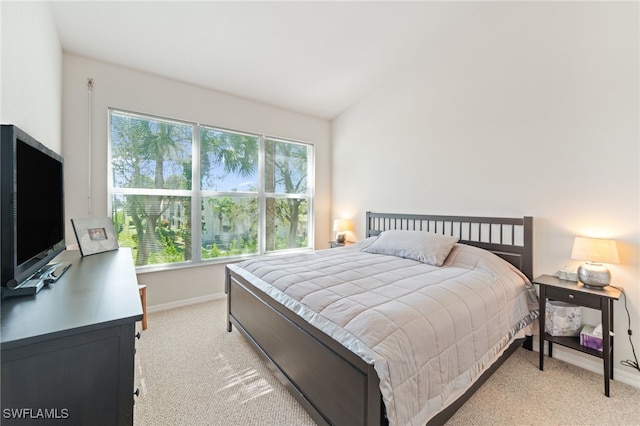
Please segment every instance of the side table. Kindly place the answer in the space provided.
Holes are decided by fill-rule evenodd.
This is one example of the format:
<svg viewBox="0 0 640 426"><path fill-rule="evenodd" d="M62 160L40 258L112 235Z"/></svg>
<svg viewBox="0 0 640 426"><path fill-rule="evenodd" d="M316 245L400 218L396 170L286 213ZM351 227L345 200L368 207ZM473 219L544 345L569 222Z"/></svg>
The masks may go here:
<svg viewBox="0 0 640 426"><path fill-rule="evenodd" d="M539 368L543 371L544 363L544 341L548 342L549 357L551 357L554 343L603 359L605 396L610 397L609 380L613 378L613 324L614 318L613 301L618 300L621 294L620 290L609 286L605 287L601 290L588 288L581 283L561 279L551 275L543 275L534 279L533 283L539 285L540 292L539 297L539 307L540 313L539 320L540 330L539 353ZM603 333L603 352L580 345L579 337L566 337L552 336L545 332L546 300L555 300L600 310Z"/></svg>
<svg viewBox="0 0 640 426"><path fill-rule="evenodd" d="M339 242L334 240L329 242L330 246L330 248L344 247L348 245L353 244L353 242L349 241Z"/></svg>

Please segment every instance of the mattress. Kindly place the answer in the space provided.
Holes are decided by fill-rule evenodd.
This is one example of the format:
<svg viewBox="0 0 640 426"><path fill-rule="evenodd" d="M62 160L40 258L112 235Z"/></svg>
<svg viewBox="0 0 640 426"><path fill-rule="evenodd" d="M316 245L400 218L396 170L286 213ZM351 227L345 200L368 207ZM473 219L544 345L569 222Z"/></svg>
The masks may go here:
<svg viewBox="0 0 640 426"><path fill-rule="evenodd" d="M361 251L374 242L375 237L346 247L294 254L262 256L233 265L229 268L321 330L374 367L380 380L380 388L390 425L423 425L467 389L538 315L537 297L532 285L522 273L506 261L487 251L471 246L456 243L441 267L395 256L368 253Z"/></svg>

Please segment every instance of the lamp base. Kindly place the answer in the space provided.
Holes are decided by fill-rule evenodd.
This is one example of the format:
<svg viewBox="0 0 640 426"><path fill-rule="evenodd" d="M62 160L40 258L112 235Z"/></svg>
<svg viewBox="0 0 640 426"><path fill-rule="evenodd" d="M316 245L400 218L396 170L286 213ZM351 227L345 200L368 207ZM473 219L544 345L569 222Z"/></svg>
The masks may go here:
<svg viewBox="0 0 640 426"><path fill-rule="evenodd" d="M336 232L336 242L340 243L344 243L346 239L346 233L342 232L338 232L337 234Z"/></svg>
<svg viewBox="0 0 640 426"><path fill-rule="evenodd" d="M598 289L602 289L610 284L611 280L611 275L608 269L601 264L586 262L577 269L579 281L583 283L587 288Z"/></svg>

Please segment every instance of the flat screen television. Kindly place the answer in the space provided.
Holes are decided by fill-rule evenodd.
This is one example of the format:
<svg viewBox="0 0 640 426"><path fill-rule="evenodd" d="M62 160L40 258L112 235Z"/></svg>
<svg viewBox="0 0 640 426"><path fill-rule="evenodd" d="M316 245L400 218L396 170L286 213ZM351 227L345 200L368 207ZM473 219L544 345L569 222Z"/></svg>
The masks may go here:
<svg viewBox="0 0 640 426"><path fill-rule="evenodd" d="M0 193L1 281L2 287L18 287L65 249L63 170L63 158L15 126L11 125L1 125L0 165Z"/></svg>

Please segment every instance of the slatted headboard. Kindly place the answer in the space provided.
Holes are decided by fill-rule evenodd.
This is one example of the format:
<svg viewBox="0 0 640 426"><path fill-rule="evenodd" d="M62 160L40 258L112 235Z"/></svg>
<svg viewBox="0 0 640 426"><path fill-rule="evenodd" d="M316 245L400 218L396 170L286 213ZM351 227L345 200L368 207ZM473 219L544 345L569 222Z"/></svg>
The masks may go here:
<svg viewBox="0 0 640 426"><path fill-rule="evenodd" d="M533 217L511 218L481 217L426 215L381 213L366 212L366 237L375 236L386 230L417 230L458 237L460 243L476 246L492 252L506 260L522 271L529 279L533 279Z"/></svg>

